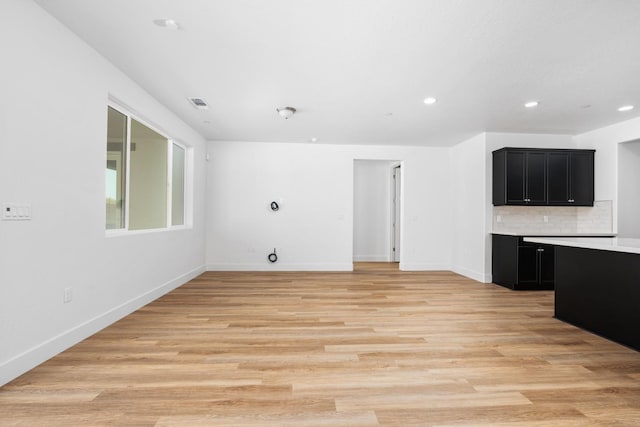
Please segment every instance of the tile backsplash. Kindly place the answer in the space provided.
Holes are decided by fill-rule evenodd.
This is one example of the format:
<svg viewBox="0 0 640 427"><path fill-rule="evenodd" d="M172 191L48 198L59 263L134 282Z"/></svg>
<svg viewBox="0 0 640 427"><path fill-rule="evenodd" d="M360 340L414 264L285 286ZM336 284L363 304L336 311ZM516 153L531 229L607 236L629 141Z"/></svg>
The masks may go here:
<svg viewBox="0 0 640 427"><path fill-rule="evenodd" d="M595 201L593 207L519 206L493 206L493 232L534 233L546 234L551 233L565 234L582 233L611 233L613 228L612 200Z"/></svg>

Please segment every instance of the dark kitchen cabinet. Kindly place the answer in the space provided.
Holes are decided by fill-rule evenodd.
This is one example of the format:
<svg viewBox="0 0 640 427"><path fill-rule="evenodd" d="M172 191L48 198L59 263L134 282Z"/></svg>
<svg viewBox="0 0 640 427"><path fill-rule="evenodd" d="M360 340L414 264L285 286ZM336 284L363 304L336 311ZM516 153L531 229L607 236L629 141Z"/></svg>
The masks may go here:
<svg viewBox="0 0 640 427"><path fill-rule="evenodd" d="M548 205L555 205L592 206L594 198L594 189L593 185L594 177L594 152L590 150L585 150L577 151L568 151L548 152Z"/></svg>
<svg viewBox="0 0 640 427"><path fill-rule="evenodd" d="M505 192L507 204L546 204L546 182L545 163L546 161L544 153L524 151L506 151L504 154L505 184Z"/></svg>
<svg viewBox="0 0 640 427"><path fill-rule="evenodd" d="M492 279L494 283L516 290L547 290L554 289L555 259L553 246L524 242L522 236L516 236L493 234L492 239Z"/></svg>
<svg viewBox="0 0 640 427"><path fill-rule="evenodd" d="M504 148L493 152L493 204L497 206L502 205L524 205L545 206L549 205L564 206L593 206L594 150L525 149L521 148Z"/></svg>

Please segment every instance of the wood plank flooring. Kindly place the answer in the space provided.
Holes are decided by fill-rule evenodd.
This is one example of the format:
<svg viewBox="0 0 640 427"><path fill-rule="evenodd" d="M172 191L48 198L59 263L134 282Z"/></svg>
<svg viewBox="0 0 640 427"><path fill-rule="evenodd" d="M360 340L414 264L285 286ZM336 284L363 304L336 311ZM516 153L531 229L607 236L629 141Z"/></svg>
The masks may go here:
<svg viewBox="0 0 640 427"><path fill-rule="evenodd" d="M640 426L640 353L553 319L553 292L514 292L495 285L478 283L450 272L398 272L396 264L357 263L354 273L270 273L208 272L0 388L0 426L8 426L354 426L496 426Z"/></svg>

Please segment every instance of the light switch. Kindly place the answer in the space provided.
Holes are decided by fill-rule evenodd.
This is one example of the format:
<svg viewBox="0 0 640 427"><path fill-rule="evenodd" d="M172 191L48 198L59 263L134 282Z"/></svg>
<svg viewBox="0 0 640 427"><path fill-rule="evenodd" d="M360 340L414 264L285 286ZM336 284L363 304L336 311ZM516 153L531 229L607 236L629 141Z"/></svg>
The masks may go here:
<svg viewBox="0 0 640 427"><path fill-rule="evenodd" d="M22 203L6 202L2 204L2 220L31 220L31 205L28 203Z"/></svg>

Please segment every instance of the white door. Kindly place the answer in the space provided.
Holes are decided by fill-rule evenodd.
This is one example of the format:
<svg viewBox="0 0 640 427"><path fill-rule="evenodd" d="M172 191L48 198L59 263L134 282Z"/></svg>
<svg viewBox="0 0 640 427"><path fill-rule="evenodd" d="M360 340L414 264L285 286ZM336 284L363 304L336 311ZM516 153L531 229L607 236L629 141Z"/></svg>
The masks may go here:
<svg viewBox="0 0 640 427"><path fill-rule="evenodd" d="M396 262L400 262L400 221L401 217L400 212L401 190L401 166L397 165L392 170L392 225L391 223L392 231L392 246L391 250L392 256L392 261Z"/></svg>

